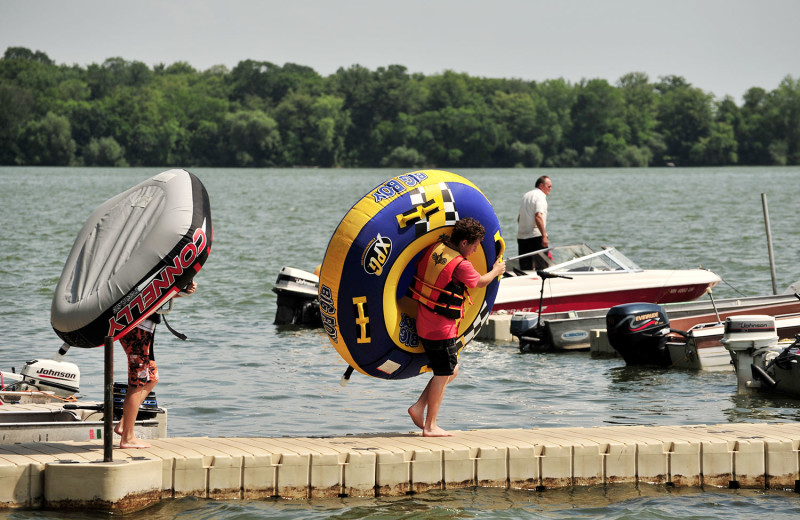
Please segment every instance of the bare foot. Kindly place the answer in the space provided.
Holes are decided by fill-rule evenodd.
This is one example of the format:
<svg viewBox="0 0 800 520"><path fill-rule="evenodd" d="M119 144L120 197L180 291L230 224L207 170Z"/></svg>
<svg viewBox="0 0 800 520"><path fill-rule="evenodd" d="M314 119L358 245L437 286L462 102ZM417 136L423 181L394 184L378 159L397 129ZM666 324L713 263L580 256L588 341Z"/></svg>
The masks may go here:
<svg viewBox="0 0 800 520"><path fill-rule="evenodd" d="M437 427L430 430L423 430L423 437L446 437L453 436L453 434L442 429L442 428Z"/></svg>
<svg viewBox="0 0 800 520"><path fill-rule="evenodd" d="M120 449L133 449L150 448L151 446L150 444L142 441L139 439L135 438L130 441L124 442L120 441Z"/></svg>
<svg viewBox="0 0 800 520"><path fill-rule="evenodd" d="M113 430L114 432L115 433L121 436L122 434L122 425L121 421L117 423Z"/></svg>
<svg viewBox="0 0 800 520"><path fill-rule="evenodd" d="M419 406L418 407L416 403L408 408L408 413L412 419L413 423L419 428L424 428L424 406Z"/></svg>

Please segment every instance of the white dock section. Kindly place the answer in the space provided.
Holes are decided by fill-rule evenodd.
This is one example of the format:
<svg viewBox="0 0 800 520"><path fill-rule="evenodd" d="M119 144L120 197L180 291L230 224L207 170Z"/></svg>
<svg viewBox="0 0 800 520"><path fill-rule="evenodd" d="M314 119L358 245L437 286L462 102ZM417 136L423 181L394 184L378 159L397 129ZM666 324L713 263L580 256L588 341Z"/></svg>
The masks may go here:
<svg viewBox="0 0 800 520"><path fill-rule="evenodd" d="M41 508L53 510L93 510L128 513L166 499L190 496L224 500L272 497L299 498L399 495L430 490L481 486L528 490L621 483L792 489L800 488L800 423L741 423L733 424L682 426L618 426L589 428L503 429L456 431L451 438L424 438L417 433L311 438L170 438L153 440L151 449L114 450L114 462L104 463L102 441L19 444L0 446L0 506L7 508Z"/></svg>
<svg viewBox="0 0 800 520"><path fill-rule="evenodd" d="M510 329L512 314L502 313L490 315L487 321L477 334L475 339L493 341L501 341L505 342L516 341L516 338L511 334Z"/></svg>

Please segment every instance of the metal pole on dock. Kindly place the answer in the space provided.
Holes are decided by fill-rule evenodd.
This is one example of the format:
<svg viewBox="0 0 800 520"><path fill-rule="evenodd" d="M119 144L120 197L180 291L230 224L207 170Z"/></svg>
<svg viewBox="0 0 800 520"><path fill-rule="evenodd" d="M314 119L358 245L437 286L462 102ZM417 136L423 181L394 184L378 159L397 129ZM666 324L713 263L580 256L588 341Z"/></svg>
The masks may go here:
<svg viewBox="0 0 800 520"><path fill-rule="evenodd" d="M105 336L104 361L104 411L103 415L104 419L103 437L104 451L104 462L109 462L113 461L113 361L113 347L114 341L112 337Z"/></svg>
<svg viewBox="0 0 800 520"><path fill-rule="evenodd" d="M772 282L773 294L777 295L778 294L774 261L772 240L770 224L767 201L765 193L761 193L762 204L766 229L767 242L770 268Z"/></svg>

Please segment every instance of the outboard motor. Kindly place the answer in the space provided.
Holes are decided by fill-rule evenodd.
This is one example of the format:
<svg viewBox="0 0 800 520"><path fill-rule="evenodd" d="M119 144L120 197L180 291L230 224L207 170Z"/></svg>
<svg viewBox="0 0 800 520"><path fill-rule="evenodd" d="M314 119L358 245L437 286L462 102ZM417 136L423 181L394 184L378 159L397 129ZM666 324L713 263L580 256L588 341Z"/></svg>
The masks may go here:
<svg viewBox="0 0 800 520"><path fill-rule="evenodd" d="M534 312L515 312L512 316L510 326L510 334L519 338L524 336L537 326L538 322L538 314Z"/></svg>
<svg viewBox="0 0 800 520"><path fill-rule="evenodd" d="M322 326L318 297L318 289L319 279L317 275L302 270L289 267L282 267L273 289L277 295L277 311L274 323L278 325L290 324L312 326Z"/></svg>
<svg viewBox="0 0 800 520"><path fill-rule="evenodd" d="M607 334L609 343L624 359L628 365L645 365L668 366L672 364L666 344L667 340L667 334L670 330L668 317L665 310L660 305L649 303L628 303L610 308L606 316Z"/></svg>
<svg viewBox="0 0 800 520"><path fill-rule="evenodd" d="M767 315L742 315L727 317L725 324L724 334L721 342L730 353L737 376L737 394L747 394L759 388L773 389L777 384L774 378L774 369L772 375L768 372L771 367L771 361L776 358L782 349L778 346L779 338L776 330L775 317Z"/></svg>
<svg viewBox="0 0 800 520"><path fill-rule="evenodd" d="M0 390L11 391L49 391L60 397L68 397L79 391L80 369L73 363L58 360L36 359L27 362L19 374L0 371Z"/></svg>
<svg viewBox="0 0 800 520"><path fill-rule="evenodd" d="M158 413L163 413L163 410L158 407L156 395L154 391L150 391L141 404L137 413L136 421L146 420L155 418ZM127 393L128 383L113 382L113 414L115 420L120 420L123 414L124 399Z"/></svg>

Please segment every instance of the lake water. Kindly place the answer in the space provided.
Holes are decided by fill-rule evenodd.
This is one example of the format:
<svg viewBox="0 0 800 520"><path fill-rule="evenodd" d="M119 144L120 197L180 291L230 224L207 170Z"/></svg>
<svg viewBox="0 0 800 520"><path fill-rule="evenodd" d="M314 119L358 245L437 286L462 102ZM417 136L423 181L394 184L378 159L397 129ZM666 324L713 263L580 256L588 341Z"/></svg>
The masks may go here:
<svg viewBox="0 0 800 520"><path fill-rule="evenodd" d="M205 183L211 202L215 238L209 260L197 278L197 294L177 301L169 323L190 338L183 343L160 327L155 345L161 381L156 389L159 405L168 408L170 436L293 436L412 431L406 411L427 381L427 376L398 381L377 380L356 373L345 388L338 384L346 366L321 330L273 326L277 303L271 287L284 264L308 270L320 264L329 238L347 210L372 187L404 170L300 170L190 169ZM770 294L772 287L761 193L768 198L778 292L799 279L797 205L800 168L505 170L454 170L481 188L496 210L511 255L516 254L515 219L521 196L544 172L552 177L548 228L553 246L584 241L591 245L614 245L644 268L688 268L703 266L716 272L725 280L714 291L715 298ZM627 368L620 359L594 360L586 353L521 355L515 343L474 341L464 350L460 375L448 388L438 423L446 429L555 427L567 426L711 424L759 420L796 421L800 418L800 400L737 396L734 374ZM796 518L800 510L797 494L782 491L673 489L656 486L613 486L529 492L483 489L436 492L407 497L321 501L266 501L218 502L191 499L166 502L141 514L141 518L232 519L257 518L669 518ZM92 211L104 201L155 174L162 169L36 168L0 168L0 368L18 368L32 358L50 358L61 344L48 322L53 291L77 233ZM102 349L72 349L67 357L81 368L81 397L102 401ZM67 518L71 515L37 512L0 512L0 518ZM122 381L126 372L122 348L116 347L115 380Z"/></svg>

